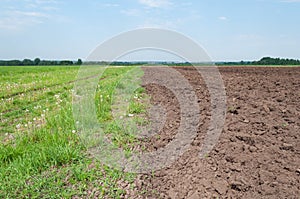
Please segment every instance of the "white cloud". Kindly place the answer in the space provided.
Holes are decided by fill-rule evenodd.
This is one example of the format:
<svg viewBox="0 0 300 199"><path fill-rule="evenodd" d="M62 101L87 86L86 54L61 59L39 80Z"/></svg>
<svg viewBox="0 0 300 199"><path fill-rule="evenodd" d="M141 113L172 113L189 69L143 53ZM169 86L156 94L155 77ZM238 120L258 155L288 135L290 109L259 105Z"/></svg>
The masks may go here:
<svg viewBox="0 0 300 199"><path fill-rule="evenodd" d="M31 0L35 3L40 4L58 4L59 2L55 0Z"/></svg>
<svg viewBox="0 0 300 199"><path fill-rule="evenodd" d="M227 21L227 17L223 16L221 16L217 19L225 21L226 19Z"/></svg>
<svg viewBox="0 0 300 199"><path fill-rule="evenodd" d="M12 3L16 2L12 2L6 1L12 5L7 5L5 10L1 13L0 20L0 29L5 30L11 30L15 31L17 30L21 30L29 26L31 26L44 23L47 20L53 17L53 11L55 11L59 8L56 7L58 3L56 0L24 0L26 1L22 4L16 5Z"/></svg>
<svg viewBox="0 0 300 199"><path fill-rule="evenodd" d="M140 4L141 4L148 7L153 8L163 8L170 7L172 4L170 0L138 0Z"/></svg>
<svg viewBox="0 0 300 199"><path fill-rule="evenodd" d="M120 5L121 4L111 3L106 3L102 5L105 7L119 7Z"/></svg>
<svg viewBox="0 0 300 199"><path fill-rule="evenodd" d="M49 16L43 13L37 12L28 12L15 10L15 11L10 12L10 14L9 15L18 17L22 18L23 17L34 17L41 18L39 17L46 18Z"/></svg>
<svg viewBox="0 0 300 199"><path fill-rule="evenodd" d="M54 0L27 0L28 4L28 5L32 6L32 8L47 10L58 10L57 6L62 3L63 2L61 2Z"/></svg>
<svg viewBox="0 0 300 199"><path fill-rule="evenodd" d="M49 17L49 16L43 13L37 12L28 12L16 10L12 11L10 11L6 13L5 17L1 18L0 19L0 29L15 30L21 29L22 27L34 25L43 23L44 19Z"/></svg>
<svg viewBox="0 0 300 199"><path fill-rule="evenodd" d="M51 6L46 6L42 7L43 10L48 11L58 11L59 9L59 8Z"/></svg>
<svg viewBox="0 0 300 199"><path fill-rule="evenodd" d="M132 16L136 17L141 15L141 14L140 10L134 9L128 9L126 10L121 10L121 13L127 15L128 16Z"/></svg>

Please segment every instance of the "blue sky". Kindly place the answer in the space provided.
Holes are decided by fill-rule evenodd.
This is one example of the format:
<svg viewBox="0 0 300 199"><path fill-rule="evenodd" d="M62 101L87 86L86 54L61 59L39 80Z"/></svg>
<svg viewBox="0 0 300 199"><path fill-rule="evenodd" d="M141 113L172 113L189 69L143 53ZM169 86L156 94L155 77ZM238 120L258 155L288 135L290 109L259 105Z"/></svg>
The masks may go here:
<svg viewBox="0 0 300 199"><path fill-rule="evenodd" d="M75 59L80 58L85 59L93 49L106 40L120 33L133 29L147 27L166 28L182 33L198 42L208 53L214 61L257 60L264 56L283 57L300 59L300 0L188 0L184 1L174 0L118 0L112 1L102 0L0 0L0 59L19 59L39 57L43 59Z"/></svg>

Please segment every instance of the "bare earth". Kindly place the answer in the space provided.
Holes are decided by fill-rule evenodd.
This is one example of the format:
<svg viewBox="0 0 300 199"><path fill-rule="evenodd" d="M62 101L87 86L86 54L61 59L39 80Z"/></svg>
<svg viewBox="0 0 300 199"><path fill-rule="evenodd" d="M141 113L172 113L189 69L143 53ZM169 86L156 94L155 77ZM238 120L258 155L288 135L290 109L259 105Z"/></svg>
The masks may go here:
<svg viewBox="0 0 300 199"><path fill-rule="evenodd" d="M253 68L225 67L220 68L220 72L223 78L227 94L227 113L225 125L218 143L208 157L200 159L199 153L210 119L210 105L209 94L204 82L195 69L181 67L175 69L187 78L194 89L199 99L199 108L201 112L198 135L191 147L179 160L169 167L158 171L151 175L140 175L136 181L136 188L140 193L134 196L130 194L124 197L145 198L188 198L192 199L203 198L300 198L300 67L294 68ZM150 150L155 150L159 147L163 147L173 139L176 134L180 119L180 108L174 95L167 88L157 85L145 85L148 94L152 97L150 103L163 105L167 111L166 123L158 138L151 138L146 146ZM144 78L153 77L157 73L155 68L146 67ZM141 192L146 193L140 196Z"/></svg>

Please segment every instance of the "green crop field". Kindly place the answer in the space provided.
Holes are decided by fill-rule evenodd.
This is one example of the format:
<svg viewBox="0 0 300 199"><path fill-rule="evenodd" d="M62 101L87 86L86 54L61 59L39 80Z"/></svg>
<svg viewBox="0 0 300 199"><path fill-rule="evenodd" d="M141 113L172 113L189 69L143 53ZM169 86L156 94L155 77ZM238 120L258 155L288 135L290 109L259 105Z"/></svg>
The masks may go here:
<svg viewBox="0 0 300 199"><path fill-rule="evenodd" d="M119 198L125 191L117 184L124 182L131 184L136 175L119 171L102 164L100 160L88 156L87 149L80 139L73 116L72 107L72 96L74 92L74 83L82 80L76 80L79 69L78 66L11 66L9 67L0 67L0 169L0 198L64 198L79 197L83 198L98 197ZM97 117L104 125L105 133L109 135L112 141L116 146L121 147L130 152L132 144L138 141L133 133L120 124L112 115L112 107L114 103L114 93L117 88L122 89L127 86L120 83L122 77L130 71L135 71L134 76L140 78L143 74L142 69L131 67L107 68L100 79L95 95L95 102L97 109ZM134 123L140 123L144 119L138 115L145 113L146 107L141 99L146 98L143 88L139 88L132 95L129 101L129 107L124 111L131 116L127 118Z"/></svg>

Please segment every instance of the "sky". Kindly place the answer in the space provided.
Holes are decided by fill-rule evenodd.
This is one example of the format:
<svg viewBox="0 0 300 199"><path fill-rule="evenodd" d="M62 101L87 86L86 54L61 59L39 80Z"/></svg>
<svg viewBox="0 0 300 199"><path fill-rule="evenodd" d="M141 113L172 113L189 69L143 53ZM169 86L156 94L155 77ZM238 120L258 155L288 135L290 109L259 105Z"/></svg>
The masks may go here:
<svg viewBox="0 0 300 199"><path fill-rule="evenodd" d="M33 59L37 57L44 59L67 59L76 60L80 58L84 60L101 43L121 33L139 28L162 28L176 31L194 40L204 48L213 61L226 61L257 60L265 56L300 59L300 0L184 0L90 0L0 0L0 59L22 59L26 58Z"/></svg>

